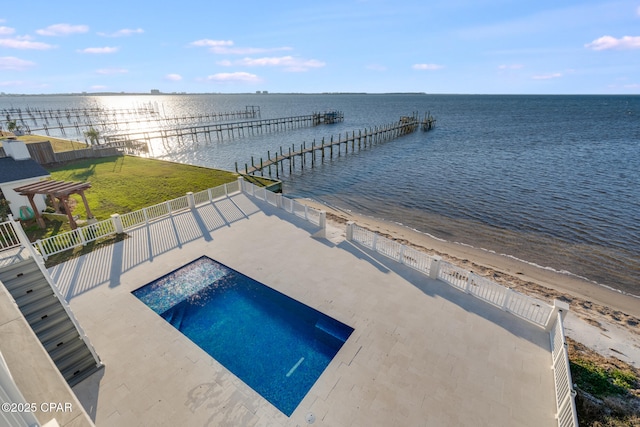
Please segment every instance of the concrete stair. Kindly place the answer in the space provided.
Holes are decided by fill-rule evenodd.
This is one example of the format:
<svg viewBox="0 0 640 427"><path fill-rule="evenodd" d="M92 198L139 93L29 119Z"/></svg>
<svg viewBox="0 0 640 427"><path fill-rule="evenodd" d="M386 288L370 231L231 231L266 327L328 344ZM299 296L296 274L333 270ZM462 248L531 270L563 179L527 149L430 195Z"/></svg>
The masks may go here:
<svg viewBox="0 0 640 427"><path fill-rule="evenodd" d="M0 268L0 280L12 296L31 327L67 382L72 387L101 368L102 366L94 357L86 342L82 338L78 330L54 292L41 270L32 258L28 259Z"/></svg>

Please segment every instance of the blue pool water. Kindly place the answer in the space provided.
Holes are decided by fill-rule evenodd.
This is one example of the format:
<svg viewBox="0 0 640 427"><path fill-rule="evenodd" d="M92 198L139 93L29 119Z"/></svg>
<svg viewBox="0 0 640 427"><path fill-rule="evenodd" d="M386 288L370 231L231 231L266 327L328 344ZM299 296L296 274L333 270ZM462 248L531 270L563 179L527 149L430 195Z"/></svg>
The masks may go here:
<svg viewBox="0 0 640 427"><path fill-rule="evenodd" d="M134 291L134 295L281 411L290 416L352 332L352 328L207 257L202 257Z"/></svg>

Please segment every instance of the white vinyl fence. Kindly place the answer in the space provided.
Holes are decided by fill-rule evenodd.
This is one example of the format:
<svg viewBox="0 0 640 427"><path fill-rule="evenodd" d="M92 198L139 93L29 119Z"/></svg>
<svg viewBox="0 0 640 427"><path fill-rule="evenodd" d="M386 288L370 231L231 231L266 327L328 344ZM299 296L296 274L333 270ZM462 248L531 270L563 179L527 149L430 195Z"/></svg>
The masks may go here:
<svg viewBox="0 0 640 427"><path fill-rule="evenodd" d="M578 427L578 423L575 402L576 393L573 388L572 380L569 365L569 361L564 332L562 316L558 313L556 322L550 333L554 380L556 395L558 427Z"/></svg>
<svg viewBox="0 0 640 427"><path fill-rule="evenodd" d="M88 243L107 236L127 231L139 226L148 224L153 221L167 217L175 213L237 193L241 189L237 180L223 185L183 196L135 211L120 215L115 214L109 219L78 228L74 230L37 241L33 244L45 260L50 256ZM5 249L5 228L12 231L10 225L6 227L3 222L0 226L0 249ZM7 245L14 244L11 235L7 233Z"/></svg>
<svg viewBox="0 0 640 427"><path fill-rule="evenodd" d="M13 248L19 246L20 242L10 221L0 222L0 251Z"/></svg>
<svg viewBox="0 0 640 427"><path fill-rule="evenodd" d="M242 191L246 194L266 202L275 207L280 208L317 226L324 228L326 224L326 212L309 207L292 199L285 197L281 194L272 192L263 187L259 187L246 181L239 180L242 186Z"/></svg>

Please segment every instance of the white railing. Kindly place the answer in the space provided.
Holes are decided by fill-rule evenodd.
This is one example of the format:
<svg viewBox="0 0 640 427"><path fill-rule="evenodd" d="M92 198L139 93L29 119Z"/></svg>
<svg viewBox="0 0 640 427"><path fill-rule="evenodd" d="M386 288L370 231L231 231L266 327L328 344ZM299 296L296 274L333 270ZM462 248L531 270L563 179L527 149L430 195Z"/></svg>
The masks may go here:
<svg viewBox="0 0 640 427"><path fill-rule="evenodd" d="M45 260L48 256L62 252L77 246L83 245L101 238L115 233L115 229L112 219L102 221L64 233L41 240L36 241L34 245L36 246L41 255L45 256Z"/></svg>
<svg viewBox="0 0 640 427"><path fill-rule="evenodd" d="M145 210L139 210L120 215L120 217L124 230L131 229L137 226L144 225L147 221L145 214Z"/></svg>
<svg viewBox="0 0 640 427"><path fill-rule="evenodd" d="M535 298L519 293L471 272L414 249L365 229L353 223L348 223L347 239L350 240L419 271L432 278L440 280L456 288L537 325L547 328L552 320L553 307Z"/></svg>
<svg viewBox="0 0 640 427"><path fill-rule="evenodd" d="M227 194L224 186L216 186L218 187L211 188L209 189L210 201L216 200L226 196Z"/></svg>
<svg viewBox="0 0 640 427"><path fill-rule="evenodd" d="M403 248L401 261L400 262L406 265L427 275L431 275L431 265L435 260L435 258L430 256L423 252L409 247L404 246Z"/></svg>
<svg viewBox="0 0 640 427"><path fill-rule="evenodd" d="M0 352L0 404L2 404L2 409L6 407L11 408L11 404L17 404L18 409L20 407L31 408L23 396L13 378L4 358ZM24 410L18 411L4 410L0 412L0 424L10 426L36 426L40 425L33 412Z"/></svg>
<svg viewBox="0 0 640 427"><path fill-rule="evenodd" d="M466 291L469 282L468 277L469 272L468 271L456 266L449 263L443 262L440 266L437 277L441 280L461 290Z"/></svg>
<svg viewBox="0 0 640 427"><path fill-rule="evenodd" d="M190 208L190 196L195 205L205 204L239 191L239 183L235 181L195 193L186 195L135 211L115 216L118 218L113 218L78 228L74 230L37 241L33 244L45 260L50 256L76 247L85 245L100 238L126 231ZM6 239L8 245L17 246L17 241L11 226L4 227L5 223L0 223L0 250L6 248L3 243Z"/></svg>
<svg viewBox="0 0 640 427"><path fill-rule="evenodd" d="M226 194L232 194L241 191L240 184L241 183L237 180L232 182L224 184Z"/></svg>
<svg viewBox="0 0 640 427"><path fill-rule="evenodd" d="M260 200L265 201L271 205L280 208L321 228L324 229L326 225L326 212L312 208L297 201L283 196L282 194L272 192L264 187L259 187L249 182L242 180L237 181L242 183L241 191Z"/></svg>
<svg viewBox="0 0 640 427"><path fill-rule="evenodd" d="M207 189L193 194L195 204L198 205L206 203L211 201L212 200L210 194L210 189Z"/></svg>
<svg viewBox="0 0 640 427"><path fill-rule="evenodd" d="M306 205L304 205L294 200L292 202L293 211L292 213L297 216L301 218L306 218L306 212L307 208Z"/></svg>
<svg viewBox="0 0 640 427"><path fill-rule="evenodd" d="M573 388L566 345L562 317L561 313L558 313L555 324L550 333L551 349L556 397L558 427L578 427L577 414L575 404L575 392Z"/></svg>
<svg viewBox="0 0 640 427"><path fill-rule="evenodd" d="M270 204L273 206L277 206L277 197L276 193L270 192L272 191L267 191L266 188L263 188L263 189L265 193L265 200Z"/></svg>
<svg viewBox="0 0 640 427"><path fill-rule="evenodd" d="M10 221L0 223L0 251L8 249L19 246L20 242Z"/></svg>
<svg viewBox="0 0 640 427"><path fill-rule="evenodd" d="M438 259L425 253L399 243L391 239L386 238L355 224L348 224L347 239L358 243L363 246L380 253L396 261L406 265L431 277L432 271L432 263Z"/></svg>

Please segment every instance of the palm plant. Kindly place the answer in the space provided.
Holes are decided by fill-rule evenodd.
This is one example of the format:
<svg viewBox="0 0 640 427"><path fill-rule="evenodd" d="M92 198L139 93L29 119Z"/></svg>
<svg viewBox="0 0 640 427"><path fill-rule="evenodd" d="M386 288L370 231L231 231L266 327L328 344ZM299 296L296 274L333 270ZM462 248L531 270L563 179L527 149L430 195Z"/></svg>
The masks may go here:
<svg viewBox="0 0 640 427"><path fill-rule="evenodd" d="M91 127L86 131L84 133L85 138L88 138L91 144L92 145L97 144L95 145L100 145L99 141L99 137L100 133L97 129Z"/></svg>

